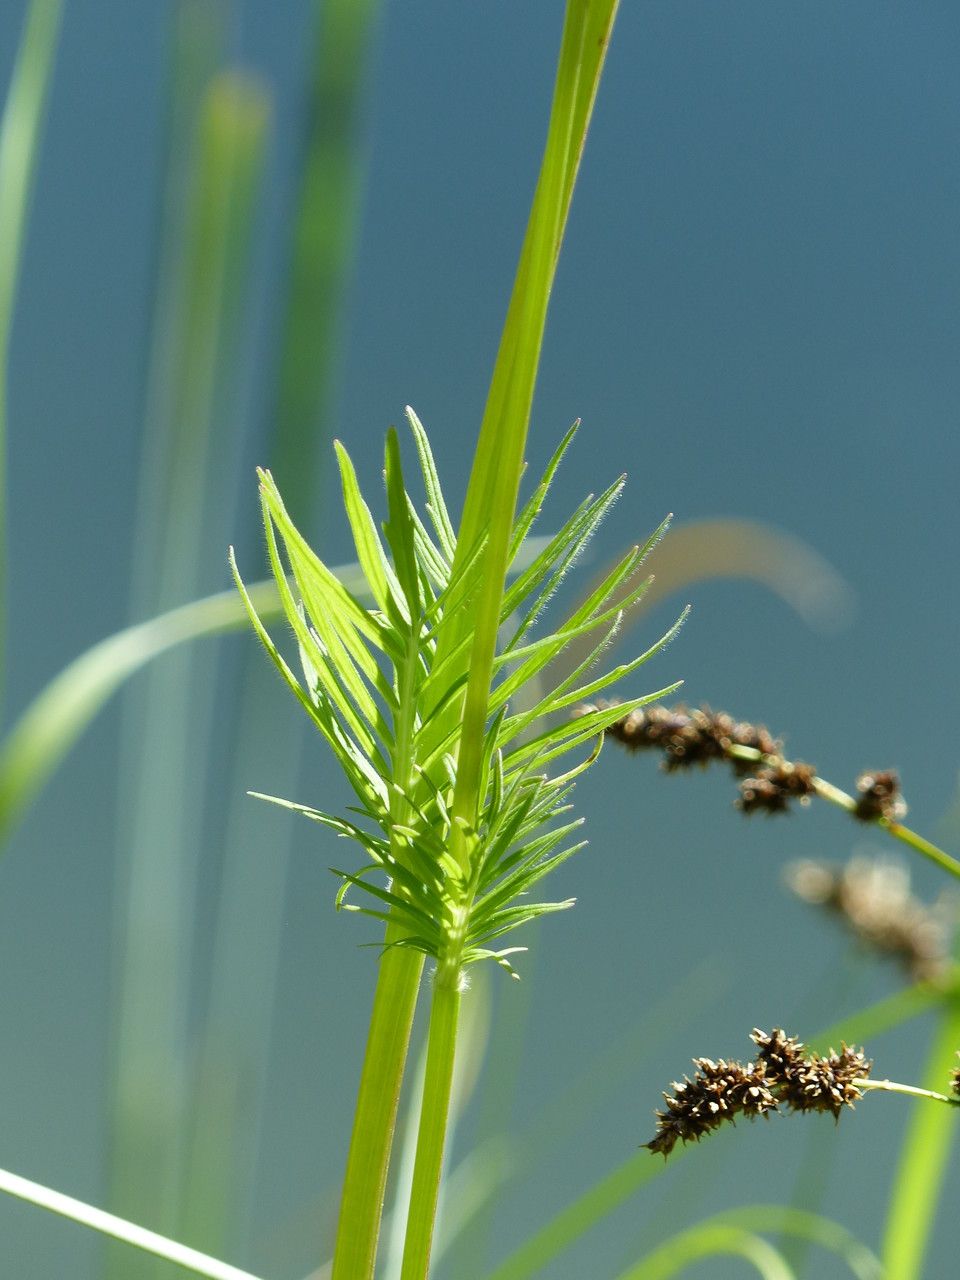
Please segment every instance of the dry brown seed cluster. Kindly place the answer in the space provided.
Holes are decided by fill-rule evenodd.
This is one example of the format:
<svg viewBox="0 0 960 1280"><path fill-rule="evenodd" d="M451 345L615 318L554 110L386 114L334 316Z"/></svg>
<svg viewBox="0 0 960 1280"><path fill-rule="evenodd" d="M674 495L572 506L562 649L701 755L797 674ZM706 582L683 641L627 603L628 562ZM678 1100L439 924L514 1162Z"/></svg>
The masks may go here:
<svg viewBox="0 0 960 1280"><path fill-rule="evenodd" d="M758 1049L758 1059L775 1079L778 1099L790 1109L797 1111L830 1111L836 1120L844 1106L851 1106L863 1095L855 1082L867 1077L872 1066L863 1053L843 1045L839 1054L832 1050L825 1057L805 1051L804 1045L776 1028L768 1035L755 1028L751 1035Z"/></svg>
<svg viewBox="0 0 960 1280"><path fill-rule="evenodd" d="M907 811L907 806L900 793L900 782L897 773L891 769L882 771L864 772L857 779L856 786L859 794L855 811L855 816L862 821L869 822L882 818L892 821L896 821L905 816Z"/></svg>
<svg viewBox="0 0 960 1280"><path fill-rule="evenodd" d="M696 1075L673 1084L674 1094L663 1093L667 1108L656 1112L657 1134L644 1146L667 1157L678 1141L696 1140L742 1114L750 1118L783 1108L796 1111L830 1111L836 1119L844 1106L852 1106L862 1093L856 1082L868 1077L872 1064L859 1052L842 1045L841 1053L830 1052L826 1057L806 1052L801 1042L776 1028L768 1035L755 1028L751 1036L758 1049L756 1061L747 1064L703 1058L695 1059Z"/></svg>
<svg viewBox="0 0 960 1280"><path fill-rule="evenodd" d="M815 766L781 759L782 745L764 726L738 721L726 713L702 709L654 707L633 710L605 731L628 750L657 749L663 753L663 767L668 773L697 764L704 766L714 760L725 760L742 779L738 804L743 812L784 813L794 799L805 805L818 790ZM907 813L897 774L891 770L864 773L857 779L858 799L852 811L857 819L868 823L880 819L896 821ZM739 747L750 748L767 759L743 761L735 750ZM616 705L602 701L598 706Z"/></svg>
<svg viewBox="0 0 960 1280"><path fill-rule="evenodd" d="M671 708L656 706L634 710L606 731L629 750L656 748L664 753L663 767L669 772L697 764L703 766L713 760L726 759L740 771L744 764L728 755L731 746L745 746L773 756L780 751L782 744L771 736L765 727L737 721L730 715L705 708L688 709L682 706Z"/></svg>
<svg viewBox="0 0 960 1280"><path fill-rule="evenodd" d="M792 800L797 799L802 804L808 804L815 793L815 770L813 766L802 762L784 762L762 769L754 776L744 779L740 784L740 796L736 805L746 814L761 811L771 814L787 812Z"/></svg>
<svg viewBox="0 0 960 1280"><path fill-rule="evenodd" d="M646 1146L653 1151L667 1156L679 1141L698 1140L727 1121L733 1122L739 1113L752 1117L777 1109L777 1102L761 1072L751 1063L745 1067L737 1062L700 1058L693 1060L697 1070L693 1078L673 1083L674 1095L664 1094L666 1110L657 1110L657 1135Z"/></svg>
<svg viewBox="0 0 960 1280"><path fill-rule="evenodd" d="M951 1088L953 1093L959 1097L960 1097L960 1066L951 1072ZM956 1056L960 1057L960 1050Z"/></svg>
<svg viewBox="0 0 960 1280"><path fill-rule="evenodd" d="M928 907L911 893L909 871L900 863L889 859L854 857L843 867L811 860L798 861L787 868L786 881L791 890L807 902L823 906L839 915L859 939L901 963L914 980L936 981L950 968L950 910L943 904Z"/></svg>

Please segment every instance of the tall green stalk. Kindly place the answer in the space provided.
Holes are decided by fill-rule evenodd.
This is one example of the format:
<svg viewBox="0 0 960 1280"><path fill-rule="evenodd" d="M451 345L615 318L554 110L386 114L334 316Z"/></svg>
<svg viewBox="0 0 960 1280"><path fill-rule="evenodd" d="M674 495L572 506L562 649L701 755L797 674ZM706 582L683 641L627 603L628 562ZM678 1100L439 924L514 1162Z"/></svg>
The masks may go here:
<svg viewBox="0 0 960 1280"><path fill-rule="evenodd" d="M357 871L335 870L342 882L337 905L379 919L387 928L344 1188L333 1269L334 1280L367 1280L372 1277L399 1089L424 954L437 961L433 1010L403 1273L407 1280L426 1275L441 1171L456 1045L462 968L491 959L513 973L508 956L524 947L494 948L503 935L574 902L536 902L528 891L584 844L566 844L581 820L558 824L575 778L597 758L605 727L667 689L570 716L572 709L630 675L669 639L676 627L647 652L595 679L586 675L647 585L642 578L612 604L666 528L662 524L643 547L633 547L552 633L533 631L543 609L622 489L623 479L585 500L506 590L507 570L516 561L574 431L568 432L518 516L516 500L547 307L576 172L616 6L569 0L544 160L481 430L459 535L454 533L426 433L411 409L408 414L427 500L422 518L405 485L398 435L388 432L384 472L388 513L382 540L345 449L337 445L345 509L373 607L367 609L326 567L293 524L272 474L262 471L260 489L268 553L288 622L297 640L301 677L288 665L253 607L234 560L234 575L259 638L285 681L336 757L359 802L360 820L278 800L360 845L369 861ZM566 675L541 683L540 676L575 637L594 637L588 657ZM554 777L550 763L580 747L587 756Z"/></svg>
<svg viewBox="0 0 960 1280"><path fill-rule="evenodd" d="M466 884L463 920L468 920L477 885L473 843L466 833L476 827L482 796L481 773L492 678L511 537L548 304L576 175L616 9L616 0L592 6L584 0L570 0L567 8L545 152L480 433L457 545L457 557L462 559L485 532L488 540L480 598L475 615L463 615L441 637L439 653L444 657L462 640L467 628L473 626L455 792L452 849ZM449 1091L456 1046L456 1016L464 936L454 927L434 987L426 1077L402 1280L418 1280L428 1274L430 1244L441 1175Z"/></svg>
<svg viewBox="0 0 960 1280"><path fill-rule="evenodd" d="M453 1076L461 995L459 987L459 971L449 970L437 973L432 999L422 1108L401 1274L401 1280L417 1280L428 1273L445 1144L446 1128Z"/></svg>

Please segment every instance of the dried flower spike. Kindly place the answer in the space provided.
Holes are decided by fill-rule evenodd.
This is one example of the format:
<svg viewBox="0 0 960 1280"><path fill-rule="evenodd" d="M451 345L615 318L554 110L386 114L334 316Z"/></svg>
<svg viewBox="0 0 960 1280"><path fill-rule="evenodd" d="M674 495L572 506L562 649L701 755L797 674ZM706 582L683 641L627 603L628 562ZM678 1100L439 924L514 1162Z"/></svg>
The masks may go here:
<svg viewBox="0 0 960 1280"><path fill-rule="evenodd" d="M878 858L854 857L843 867L810 860L798 861L787 868L785 878L791 890L807 902L823 906L839 915L856 936L871 947L899 961L915 981L934 981L943 976L950 966L949 923L950 912L944 904L927 906L911 894L909 870L898 861Z"/></svg>
<svg viewBox="0 0 960 1280"><path fill-rule="evenodd" d="M792 800L798 799L801 804L809 804L810 797L815 794L815 770L813 766L802 762L791 763L783 761L776 765L765 768L740 783L740 796L736 804L746 814L763 811L769 814L787 812Z"/></svg>
<svg viewBox="0 0 960 1280"><path fill-rule="evenodd" d="M706 1058L693 1059L697 1070L692 1080L686 1077L682 1083L674 1082L672 1095L664 1093L666 1109L656 1111L657 1133L645 1146L652 1151L668 1156L678 1142L696 1141L742 1113L750 1118L778 1110L780 1105L797 1112L830 1112L837 1120L842 1109L859 1099L872 1066L863 1053L843 1045L839 1054L831 1050L825 1057L806 1051L803 1044L777 1027L769 1035L756 1028L750 1035L758 1050L756 1061L747 1064Z"/></svg>
<svg viewBox="0 0 960 1280"><path fill-rule="evenodd" d="M951 1088L953 1093L960 1098L960 1067L954 1068L951 1074ZM957 1056L960 1057L960 1051L958 1051Z"/></svg>
<svg viewBox="0 0 960 1280"><path fill-rule="evenodd" d="M663 767L669 772L699 764L703 766L714 760L728 759L739 771L743 764L729 756L730 746L740 746L776 755L782 744L772 737L765 727L735 721L733 717L723 712L714 712L705 707L689 711L681 705L672 709L656 706L636 710L608 728L609 735L629 750L657 748L664 753Z"/></svg>
<svg viewBox="0 0 960 1280"><path fill-rule="evenodd" d="M650 1150L667 1156L679 1141L698 1140L727 1121L733 1122L739 1113L752 1118L776 1109L776 1098L767 1086L762 1070L757 1070L752 1063L745 1067L737 1062L700 1058L693 1061L697 1070L693 1078L673 1083L673 1095L663 1093L667 1109L656 1111L658 1134L646 1145Z"/></svg>
<svg viewBox="0 0 960 1280"><path fill-rule="evenodd" d="M862 1053L843 1045L839 1054L832 1050L826 1057L805 1052L805 1047L795 1037L787 1037L781 1029L775 1029L768 1035L755 1028L751 1035L758 1049L758 1059L779 1100L794 1111L830 1111L837 1120L844 1106L852 1106L863 1094L857 1083L869 1075L872 1064Z"/></svg>
<svg viewBox="0 0 960 1280"><path fill-rule="evenodd" d="M856 786L859 794L854 814L861 821L870 822L882 817L892 822L906 816L907 806L900 793L900 782L897 773L891 769L882 771L864 772L857 779Z"/></svg>

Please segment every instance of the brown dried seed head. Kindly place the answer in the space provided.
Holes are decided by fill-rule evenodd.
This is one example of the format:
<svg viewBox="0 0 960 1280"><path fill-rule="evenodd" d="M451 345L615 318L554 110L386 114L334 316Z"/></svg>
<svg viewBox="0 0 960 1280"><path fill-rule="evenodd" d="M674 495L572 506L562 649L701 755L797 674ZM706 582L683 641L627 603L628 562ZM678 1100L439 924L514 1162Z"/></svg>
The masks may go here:
<svg viewBox="0 0 960 1280"><path fill-rule="evenodd" d="M843 867L807 860L798 862L787 868L786 879L791 890L806 901L823 906L836 913L858 938L878 951L899 961L914 980L937 980L950 965L951 912L945 903L926 905L911 893L909 871L899 862L886 858L853 858Z"/></svg>
<svg viewBox="0 0 960 1280"><path fill-rule="evenodd" d="M960 1067L954 1068L951 1074L951 1088L953 1093L959 1097L960 1097ZM958 1051L957 1056L960 1057L960 1051Z"/></svg>
<svg viewBox="0 0 960 1280"><path fill-rule="evenodd" d="M854 816L865 822L874 821L881 817L891 821L896 821L906 815L907 807L900 793L900 782L897 773L892 770L865 772L858 777L856 785L859 793Z"/></svg>
<svg viewBox="0 0 960 1280"><path fill-rule="evenodd" d="M738 1113L753 1117L776 1109L776 1099L759 1071L751 1064L746 1067L737 1062L700 1058L693 1061L697 1071L692 1080L686 1077L683 1082L674 1082L672 1095L664 1093L666 1109L656 1111L657 1134L646 1146L652 1151L667 1156L678 1141L686 1142L699 1139L728 1121L733 1122Z"/></svg>
<svg viewBox="0 0 960 1280"><path fill-rule="evenodd" d="M751 1034L751 1038L756 1046L758 1062L762 1064L768 1077L774 1080L781 1080L803 1065L805 1046L795 1037L790 1037L780 1028L774 1028L769 1035L755 1027Z"/></svg>
<svg viewBox="0 0 960 1280"><path fill-rule="evenodd" d="M762 811L770 814L788 812L792 800L797 799L805 805L815 792L815 770L813 766L800 762L791 763L781 762L758 771L756 775L745 779L740 784L740 795L736 805L746 814Z"/></svg>
<svg viewBox="0 0 960 1280"><path fill-rule="evenodd" d="M852 1106L862 1093L853 1081L868 1077L872 1065L861 1052L843 1046L840 1055L832 1051L825 1057L806 1052L803 1044L793 1037L789 1037L780 1029L774 1029L769 1036L756 1028L751 1036L758 1048L758 1060L763 1066L766 1079L780 1101L795 1111L830 1111L836 1119L844 1106Z"/></svg>
<svg viewBox="0 0 960 1280"><path fill-rule="evenodd" d="M746 746L770 754L776 754L782 746L765 727L737 721L725 712L713 712L708 706L689 710L682 705L672 708L657 706L635 710L606 731L630 751L656 747L664 753L664 768L673 771L697 764L702 765L718 759L730 759L737 771L742 771L743 763L732 759L728 754L732 745Z"/></svg>
<svg viewBox="0 0 960 1280"><path fill-rule="evenodd" d="M792 1109L798 1111L830 1111L836 1120L844 1106L852 1107L863 1094L855 1082L868 1077L872 1064L862 1052L843 1045L839 1055L832 1050L826 1057L811 1055L805 1059L802 1071L796 1073L779 1093L780 1098Z"/></svg>

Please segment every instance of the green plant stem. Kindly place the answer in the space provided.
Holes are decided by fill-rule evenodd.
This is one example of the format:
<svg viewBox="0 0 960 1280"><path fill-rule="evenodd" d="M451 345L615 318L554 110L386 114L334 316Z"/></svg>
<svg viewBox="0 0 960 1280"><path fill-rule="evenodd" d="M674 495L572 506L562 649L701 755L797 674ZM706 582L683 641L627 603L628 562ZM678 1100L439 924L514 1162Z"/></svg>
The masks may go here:
<svg viewBox="0 0 960 1280"><path fill-rule="evenodd" d="M401 1280L427 1280L431 1248L442 1167L453 1074L460 1006L459 969L443 967L438 972L432 999L422 1106L407 1224Z"/></svg>
<svg viewBox="0 0 960 1280"><path fill-rule="evenodd" d="M389 945L404 934L395 926L387 927L386 948L381 959L344 1182L331 1280L371 1280L374 1271L388 1165L404 1068L424 957L413 950Z"/></svg>
<svg viewBox="0 0 960 1280"><path fill-rule="evenodd" d="M912 1118L894 1177L883 1245L884 1280L917 1280L924 1275L924 1260L951 1149L956 1140L954 1128L936 1108L919 1106ZM928 1062L927 1083L936 1084L946 1079L950 1069L956 1062L955 1051L960 1039L960 998L954 995L940 1024Z"/></svg>
<svg viewBox="0 0 960 1280"><path fill-rule="evenodd" d="M879 817L871 824L886 830L890 835L930 860L943 869L960 878L960 862L925 838L903 825L885 817ZM852 796L821 777L815 777L812 782L817 795L821 798L852 815L857 811L857 800ZM755 748L731 744L725 751L731 758L760 763L771 767L791 769L793 763L779 756L766 754Z"/></svg>
<svg viewBox="0 0 960 1280"><path fill-rule="evenodd" d="M258 1280L253 1274L223 1262L91 1205L5 1170L0 1170L0 1191L94 1230L212 1280Z"/></svg>
<svg viewBox="0 0 960 1280"><path fill-rule="evenodd" d="M960 1096L951 1097L937 1091L887 1080L858 1079L853 1082L855 1086L864 1092L879 1091L902 1094L908 1096L933 1100L952 1106L960 1106Z"/></svg>

